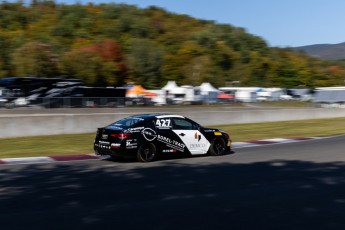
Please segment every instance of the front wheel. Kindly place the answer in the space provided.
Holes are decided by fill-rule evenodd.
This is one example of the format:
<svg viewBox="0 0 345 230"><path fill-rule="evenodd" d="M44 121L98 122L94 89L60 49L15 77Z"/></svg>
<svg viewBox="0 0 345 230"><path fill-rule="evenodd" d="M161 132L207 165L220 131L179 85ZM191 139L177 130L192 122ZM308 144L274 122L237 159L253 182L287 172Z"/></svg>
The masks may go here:
<svg viewBox="0 0 345 230"><path fill-rule="evenodd" d="M213 156L220 156L224 154L226 150L226 145L224 140L220 138L216 138L218 139L213 140L210 147L209 152L210 155Z"/></svg>
<svg viewBox="0 0 345 230"><path fill-rule="evenodd" d="M147 143L142 145L141 145L139 149L138 148L137 157L138 161L143 162L150 162L154 160L156 155L156 150L155 146L151 143Z"/></svg>

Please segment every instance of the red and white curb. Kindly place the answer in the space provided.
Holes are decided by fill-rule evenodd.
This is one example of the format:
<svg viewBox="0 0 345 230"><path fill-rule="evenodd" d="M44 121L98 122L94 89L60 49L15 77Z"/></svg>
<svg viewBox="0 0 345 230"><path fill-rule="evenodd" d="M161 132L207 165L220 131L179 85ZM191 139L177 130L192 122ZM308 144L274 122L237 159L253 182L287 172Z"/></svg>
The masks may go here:
<svg viewBox="0 0 345 230"><path fill-rule="evenodd" d="M78 155L55 156L30 157L14 158L6 158L0 159L0 165L6 165L27 164L36 164L60 162L73 161L91 160L102 159L101 157L94 154L82 154ZM242 142L233 142L232 147L234 150L242 148L252 147L282 143L287 143L303 141L317 139L321 139L316 137L311 137L307 138L275 138L271 139L257 140Z"/></svg>
<svg viewBox="0 0 345 230"><path fill-rule="evenodd" d="M232 147L235 149L250 147L254 147L258 146L276 144L283 143L287 143L303 141L318 139L320 139L321 138L313 137L310 137L306 138L275 138L271 139L257 140L242 142L236 142L232 143Z"/></svg>
<svg viewBox="0 0 345 230"><path fill-rule="evenodd" d="M100 159L100 157L99 157L94 154L78 154L80 155L76 155L56 156L29 157L15 158L6 158L0 159L0 165L3 164L12 164L10 165L19 164L31 164L48 163L59 162L74 161L89 160Z"/></svg>

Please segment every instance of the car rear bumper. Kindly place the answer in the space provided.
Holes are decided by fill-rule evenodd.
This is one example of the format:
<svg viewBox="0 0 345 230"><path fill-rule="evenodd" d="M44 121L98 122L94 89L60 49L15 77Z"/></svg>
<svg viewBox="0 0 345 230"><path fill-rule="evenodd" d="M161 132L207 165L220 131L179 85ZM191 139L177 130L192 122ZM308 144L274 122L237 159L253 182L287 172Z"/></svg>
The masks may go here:
<svg viewBox="0 0 345 230"><path fill-rule="evenodd" d="M125 157L129 157L137 155L135 150L119 148L113 149L107 149L101 148L94 146L94 151L96 155L110 156Z"/></svg>

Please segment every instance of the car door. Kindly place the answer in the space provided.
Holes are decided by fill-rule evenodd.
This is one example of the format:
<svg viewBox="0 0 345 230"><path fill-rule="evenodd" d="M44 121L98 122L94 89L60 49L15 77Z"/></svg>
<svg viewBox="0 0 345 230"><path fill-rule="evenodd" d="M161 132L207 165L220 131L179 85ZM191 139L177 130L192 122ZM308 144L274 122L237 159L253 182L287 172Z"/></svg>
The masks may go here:
<svg viewBox="0 0 345 230"><path fill-rule="evenodd" d="M199 130L199 125L191 121L184 118L175 117L170 119L172 119L172 130L184 144L185 146L189 151L192 155L202 154L206 154L211 144Z"/></svg>
<svg viewBox="0 0 345 230"><path fill-rule="evenodd" d="M175 133L173 132L172 127L172 117L168 115L158 115L160 116L156 116L156 118L154 121L156 133L156 144L163 153L185 152L185 145Z"/></svg>

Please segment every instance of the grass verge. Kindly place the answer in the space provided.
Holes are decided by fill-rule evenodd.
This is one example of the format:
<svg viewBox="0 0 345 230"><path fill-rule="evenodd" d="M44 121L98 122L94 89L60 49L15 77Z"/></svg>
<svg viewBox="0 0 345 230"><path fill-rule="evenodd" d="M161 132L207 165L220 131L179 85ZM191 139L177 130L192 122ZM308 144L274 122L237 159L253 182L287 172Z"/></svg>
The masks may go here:
<svg viewBox="0 0 345 230"><path fill-rule="evenodd" d="M224 125L214 126L214 128L220 128L228 132L231 136L234 142L272 138L308 137L319 137L343 134L345 133L345 118L336 118L334 119L319 119L296 121L276 122L262 123L242 124ZM93 153L93 142L95 134L94 133L88 134L78 134L58 135L31 137L8 138L0 139L0 158L19 157L41 156L64 155L69 155L87 153Z"/></svg>
<svg viewBox="0 0 345 230"><path fill-rule="evenodd" d="M228 132L231 136L234 142L241 141L256 140L272 138L283 138L306 137L322 137L336 135L345 134L345 116L344 118L324 119L318 119L295 121L276 122L262 123L240 124L228 125L217 126L220 128Z"/></svg>

